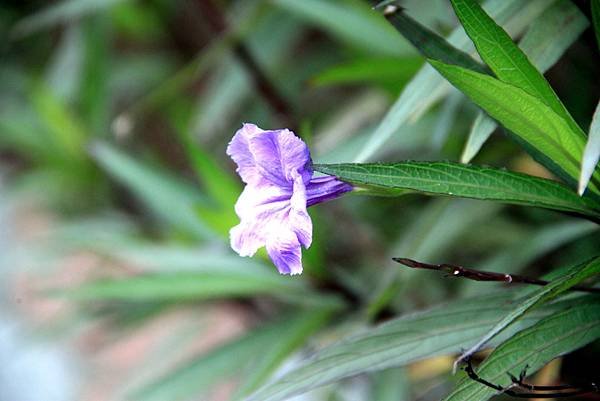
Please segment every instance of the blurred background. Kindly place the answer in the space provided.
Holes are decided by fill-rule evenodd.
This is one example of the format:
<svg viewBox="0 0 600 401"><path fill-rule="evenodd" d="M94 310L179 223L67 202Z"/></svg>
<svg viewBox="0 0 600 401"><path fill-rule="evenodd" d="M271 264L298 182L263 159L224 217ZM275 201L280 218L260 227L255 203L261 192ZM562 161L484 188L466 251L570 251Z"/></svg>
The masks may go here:
<svg viewBox="0 0 600 401"><path fill-rule="evenodd" d="M324 346L380 321L441 302L491 290L495 285L448 280L432 272L407 271L390 260L400 256L538 276L563 264L571 265L592 256L600 245L600 237L595 224L549 211L475 201L424 197L370 198L351 195L311 209L315 243L304 255L305 274L294 277L280 276L263 253L251 259L239 257L229 249L228 230L238 222L232 207L243 187L224 148L242 122L253 122L265 129L288 127L308 142L315 162L427 160L459 160L478 109L446 84L435 86L436 93L421 93L415 76L424 62L405 40L364 0L96 0L28 1L4 0L0 6L0 305L0 401L135 400L237 400ZM586 1L558 1L573 17L569 36L553 48L546 76L579 123L587 129L600 91L600 65ZM438 399L452 388L451 357L439 357L400 368L358 377L299 396L297 400L337 400ZM548 174L497 129L473 161L548 177ZM519 39L557 5L555 1L506 1L501 19ZM401 2L413 18L444 35L458 26L450 5L443 0ZM544 379L577 376L600 359L598 343L547 366L539 375ZM387 113L403 91L414 98L403 110Z"/></svg>

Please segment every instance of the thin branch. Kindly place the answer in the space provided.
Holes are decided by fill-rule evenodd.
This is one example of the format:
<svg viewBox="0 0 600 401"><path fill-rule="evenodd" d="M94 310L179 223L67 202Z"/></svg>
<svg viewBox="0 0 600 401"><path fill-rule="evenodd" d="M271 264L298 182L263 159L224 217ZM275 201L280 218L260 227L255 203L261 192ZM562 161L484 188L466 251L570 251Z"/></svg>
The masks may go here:
<svg viewBox="0 0 600 401"><path fill-rule="evenodd" d="M511 379L512 383L516 386L523 388L530 391L539 391L543 392L556 391L563 391L570 390L576 387L580 389L588 388L592 391L598 391L595 383L588 384L582 385L572 385L568 384L558 385L535 385L525 382L526 372L528 365L521 371L521 372L518 378L513 375L509 372L508 374Z"/></svg>
<svg viewBox="0 0 600 401"><path fill-rule="evenodd" d="M472 269L450 264L430 264L421 262L407 258L393 258L393 260L403 265L411 268L432 270L444 272L453 277L460 277L477 281L484 281L503 282L509 284L527 284L543 286L548 284L548 281L538 279L520 275L499 273ZM600 294L600 288L595 288L576 285L568 290L583 292Z"/></svg>
<svg viewBox="0 0 600 401"><path fill-rule="evenodd" d="M569 385L551 386L541 386L529 384L524 382L525 376L525 370L522 371L518 379L509 373L513 384L507 387L503 387L497 384L492 383L479 376L475 371L472 364L471 358L467 358L464 369L470 379L493 389L501 393L517 398L563 398L586 394L600 391L600 389L596 383L591 383L580 386ZM527 391L523 392L513 390L515 387Z"/></svg>
<svg viewBox="0 0 600 401"><path fill-rule="evenodd" d="M247 70L256 89L278 115L284 125L293 129L297 129L292 105L288 101L277 89L257 62L247 46L243 42L239 41L233 45L233 53ZM225 32L227 28L227 22L219 6L215 4L213 0L199 0L197 3L202 10L215 33Z"/></svg>

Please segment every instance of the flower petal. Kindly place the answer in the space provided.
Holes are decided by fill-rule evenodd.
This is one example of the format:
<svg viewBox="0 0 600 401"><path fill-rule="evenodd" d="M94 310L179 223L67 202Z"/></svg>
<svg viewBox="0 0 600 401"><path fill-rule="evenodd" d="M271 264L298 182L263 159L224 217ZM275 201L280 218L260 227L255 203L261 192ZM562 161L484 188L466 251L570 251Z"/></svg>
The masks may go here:
<svg viewBox="0 0 600 401"><path fill-rule="evenodd" d="M257 166L257 164L251 151L249 143L252 138L264 132L264 131L255 125L246 123L238 130L228 145L226 152L234 161L238 165L237 172L246 184L258 183L263 178Z"/></svg>
<svg viewBox="0 0 600 401"><path fill-rule="evenodd" d="M307 206L310 206L330 200L334 199L353 189L352 185L339 180L333 176L324 176L311 179L309 183L306 186L306 190Z"/></svg>
<svg viewBox="0 0 600 401"><path fill-rule="evenodd" d="M240 224L234 227L230 231L230 239L232 249L242 256L252 256L260 247L264 246L270 229L269 226L274 220L281 224L284 217L290 207L291 190L268 184L263 184L259 186L246 185L235 206L236 212L240 218Z"/></svg>
<svg viewBox="0 0 600 401"><path fill-rule="evenodd" d="M300 260L300 245L308 248L312 241L312 222L306 210L306 193L304 184L301 174L295 173L293 190L264 183L258 186L247 185L236 204L236 211L241 220L240 224L231 229L230 234L232 248L242 256L252 256L261 247L266 245L272 260L283 274L295 274L302 271ZM284 247L278 252L275 248L280 245Z"/></svg>
<svg viewBox="0 0 600 401"><path fill-rule="evenodd" d="M280 130L266 131L259 135L253 136L249 142L249 147L261 175L270 181L279 185L288 185L292 183L297 173L301 174L304 182L308 183L313 173L308 166L310 159L310 153L305 143L292 132L286 129Z"/></svg>
<svg viewBox="0 0 600 401"><path fill-rule="evenodd" d="M300 242L295 234L285 227L280 227L279 232L275 233L267 239L266 248L271 259L281 274L298 274L302 273L301 254Z"/></svg>
<svg viewBox="0 0 600 401"><path fill-rule="evenodd" d="M262 215L274 212L288 206L293 193L293 188L281 187L265 182L258 185L246 185L235 205L235 209L236 213L241 220L250 219L255 219Z"/></svg>
<svg viewBox="0 0 600 401"><path fill-rule="evenodd" d="M293 194L290 200L290 209L286 226L295 233L299 241L305 248L309 248L312 242L312 221L307 211L307 206L306 189L303 180L301 176L297 176L294 181Z"/></svg>

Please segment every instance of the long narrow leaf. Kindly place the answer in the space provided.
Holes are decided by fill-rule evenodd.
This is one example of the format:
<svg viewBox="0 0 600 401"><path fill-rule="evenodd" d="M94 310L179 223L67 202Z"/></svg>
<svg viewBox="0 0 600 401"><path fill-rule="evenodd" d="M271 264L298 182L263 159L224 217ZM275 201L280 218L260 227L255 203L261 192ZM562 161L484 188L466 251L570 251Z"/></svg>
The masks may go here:
<svg viewBox="0 0 600 401"><path fill-rule="evenodd" d="M331 315L331 310L320 310L302 311L292 316L288 316L254 330L207 353L194 358L151 384L137 390L133 395L132 399L143 401L163 400L167 399L173 401L195 399L200 395L204 394L217 384L228 379L243 377L245 370L254 368L259 361L261 367L252 371L248 377L253 379L252 383L260 383L264 378L264 374L269 372L280 363L285 356L302 345L314 330L322 326ZM274 349L273 344L279 344Z"/></svg>
<svg viewBox="0 0 600 401"><path fill-rule="evenodd" d="M530 310L535 307L556 297L573 286L590 277L595 275L600 274L600 256L574 267L566 274L558 278L541 288L535 291L530 295L513 310L505 316L484 336L472 347L462 354L458 361L464 360L482 348L483 346Z"/></svg>
<svg viewBox="0 0 600 401"><path fill-rule="evenodd" d="M384 18L371 10L365 3L354 0L332 1L308 0L299 1L293 0L273 0L275 5L290 11L311 22L317 24L348 43L371 52L389 56L401 56L406 54L400 36L386 23Z"/></svg>
<svg viewBox="0 0 600 401"><path fill-rule="evenodd" d="M542 207L579 213L597 218L600 212L597 205L591 200L579 197L574 191L557 182L510 171L448 162L404 162L391 164L347 164L315 165L315 170L332 175L359 186L371 187L372 192L387 195L395 195L412 191L438 195L455 196Z"/></svg>
<svg viewBox="0 0 600 401"><path fill-rule="evenodd" d="M563 355L587 344L600 337L600 305L597 300L591 299L569 309L545 318L531 327L520 332L497 347L476 371L478 375L488 381L503 386L508 387L511 383L508 372L517 377L527 365L527 373L533 373L558 355ZM456 389L447 397L444 401L483 401L488 399L496 393L494 389L467 378L462 380Z"/></svg>
<svg viewBox="0 0 600 401"><path fill-rule="evenodd" d="M333 345L320 351L302 365L262 388L246 399L246 401L275 401L286 400L290 397L339 380L361 373L406 365L411 362L433 356L451 354L462 348L471 344L479 336L491 328L498 319L514 307L510 294L505 293L458 301L426 311L399 318ZM570 301L551 305L526 316L520 323L526 327L552 312L563 310L571 305Z"/></svg>
<svg viewBox="0 0 600 401"><path fill-rule="evenodd" d="M539 18L534 21L518 45L540 72L546 72L560 57L585 29L588 25L587 19L570 0L560 0L542 14ZM480 111L470 132L461 157L461 162L466 163L470 162L497 126L496 122Z"/></svg>
<svg viewBox="0 0 600 401"><path fill-rule="evenodd" d="M46 85L40 83L34 86L31 95L31 100L36 111L41 120L47 128L48 132L52 135L52 140L61 153L64 158L74 160L81 160L84 156L83 149L88 133L62 100L57 97Z"/></svg>
<svg viewBox="0 0 600 401"><path fill-rule="evenodd" d="M578 135L580 129L557 96L547 81L512 40L510 36L487 14L475 0L451 0L453 7L465 30L474 43L479 54L501 81L511 84L538 98L569 124L571 131L567 131L562 135Z"/></svg>
<svg viewBox="0 0 600 401"><path fill-rule="evenodd" d="M358 162L363 162L371 158L389 139L401 126L411 120L415 120L440 99L446 95L451 88L426 64L406 86L402 93L383 118L353 161ZM526 1L522 0L489 0L483 3L486 10L499 24L506 25L507 31L514 35L521 33L539 14L552 4L553 0ZM464 51L471 52L473 48L462 27L456 27L448 37L448 43L455 47Z"/></svg>
<svg viewBox="0 0 600 401"><path fill-rule="evenodd" d="M461 158L461 163L469 163L475 156L497 127L496 122L486 114L484 112L480 111L474 121L468 136Z"/></svg>
<svg viewBox="0 0 600 401"><path fill-rule="evenodd" d="M520 41L519 46L531 62L540 72L544 73L558 61L558 60L571 45L589 25L589 23L585 15L570 0L559 0L551 7L546 10L539 18L532 22L531 26Z"/></svg>
<svg viewBox="0 0 600 401"><path fill-rule="evenodd" d="M397 8L396 11L385 14L388 20L424 57L438 60L450 64L458 65L482 73L488 73L491 71L487 67L474 60L469 54L453 46L444 38L420 24L405 13L401 8Z"/></svg>
<svg viewBox="0 0 600 401"><path fill-rule="evenodd" d="M332 316L333 308L317 309L316 308L309 311L297 313L294 317L285 327L285 332L278 338L266 347L265 351L259 356L254 359L244 382L239 389L235 399L240 399L254 391L260 386L265 383L269 376L281 362L295 350L307 342L311 335L325 324Z"/></svg>
<svg viewBox="0 0 600 401"><path fill-rule="evenodd" d="M330 67L316 75L310 82L316 86L322 86L370 82L384 84L387 86L399 88L406 83L423 64L422 58L417 57L367 57L369 58L354 59L352 61Z"/></svg>
<svg viewBox="0 0 600 401"><path fill-rule="evenodd" d="M600 102L599 102L594 113L587 142L584 151L578 188L578 193L582 196L592 176L600 158Z"/></svg>
<svg viewBox="0 0 600 401"><path fill-rule="evenodd" d="M575 183L579 175L579 166L585 144L585 136L582 131L574 135L567 121L557 114L539 99L516 87L489 76L468 70L458 66L449 65L433 60L428 61L447 79L460 90L468 96L491 116L511 131L519 141L524 143L527 150L542 164L553 170L558 168L562 172L561 177L565 177L571 183ZM589 185L595 192L600 193L600 189L595 181Z"/></svg>
<svg viewBox="0 0 600 401"><path fill-rule="evenodd" d="M204 225L196 215L193 208L197 203L206 203L206 199L193 187L172 175L134 159L123 152L107 144L99 142L92 147L92 155L102 167L129 189L153 212L162 220L171 224L176 228L200 238L208 238L211 233L209 229Z"/></svg>

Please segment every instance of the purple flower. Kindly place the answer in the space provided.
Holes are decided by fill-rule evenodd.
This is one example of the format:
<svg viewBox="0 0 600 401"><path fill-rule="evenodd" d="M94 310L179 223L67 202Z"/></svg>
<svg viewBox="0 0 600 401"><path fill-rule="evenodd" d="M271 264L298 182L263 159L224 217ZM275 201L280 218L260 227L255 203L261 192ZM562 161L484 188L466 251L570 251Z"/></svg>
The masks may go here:
<svg viewBox="0 0 600 401"><path fill-rule="evenodd" d="M265 131L252 124L245 124L236 133L228 146L227 153L237 164L237 172L246 185L235 206L235 211L242 221L230 231L231 247L242 256L251 256L264 245L272 261L282 274L298 274L302 273L301 254L301 245L308 249L312 241L312 223L306 207L335 198L353 189L351 185L340 181L331 176L313 178L310 153L305 143L292 132L286 129Z"/></svg>

